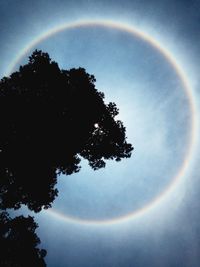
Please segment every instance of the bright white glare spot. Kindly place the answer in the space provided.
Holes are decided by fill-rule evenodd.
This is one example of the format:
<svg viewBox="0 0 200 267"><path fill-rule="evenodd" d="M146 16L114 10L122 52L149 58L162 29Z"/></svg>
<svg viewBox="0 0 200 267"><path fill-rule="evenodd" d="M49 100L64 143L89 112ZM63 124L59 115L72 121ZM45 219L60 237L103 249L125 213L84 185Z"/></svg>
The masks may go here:
<svg viewBox="0 0 200 267"><path fill-rule="evenodd" d="M99 126L98 123L95 123L94 126L96 128L100 127Z"/></svg>

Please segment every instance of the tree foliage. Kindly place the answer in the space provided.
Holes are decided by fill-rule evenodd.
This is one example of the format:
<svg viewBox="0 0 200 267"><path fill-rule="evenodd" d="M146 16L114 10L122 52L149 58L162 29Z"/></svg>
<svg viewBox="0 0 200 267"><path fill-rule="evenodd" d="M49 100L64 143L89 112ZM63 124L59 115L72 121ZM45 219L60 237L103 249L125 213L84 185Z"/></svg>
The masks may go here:
<svg viewBox="0 0 200 267"><path fill-rule="evenodd" d="M46 256L46 251L37 247L40 243L40 240L35 233L37 226L32 217L28 216L27 218L21 216L11 219L5 211L0 214L0 245L1 249L0 258L0 266L3 267L45 267L46 265L44 261L44 257Z"/></svg>
<svg viewBox="0 0 200 267"><path fill-rule="evenodd" d="M89 74L82 68L66 70L61 70L56 62L52 61L47 53L36 50L29 58L28 64L20 67L19 71L15 72L9 77L4 77L0 83L0 121L1 125L0 138L0 207L5 208L18 208L24 203L32 210L39 211L50 206L57 194L55 187L58 174L71 174L79 171L81 158L87 159L91 167L96 170L105 166L105 160L112 159L119 161L123 158L131 157L132 145L126 142L125 128L122 122L115 119L119 111L114 103L104 104L104 94L95 88L95 77Z"/></svg>

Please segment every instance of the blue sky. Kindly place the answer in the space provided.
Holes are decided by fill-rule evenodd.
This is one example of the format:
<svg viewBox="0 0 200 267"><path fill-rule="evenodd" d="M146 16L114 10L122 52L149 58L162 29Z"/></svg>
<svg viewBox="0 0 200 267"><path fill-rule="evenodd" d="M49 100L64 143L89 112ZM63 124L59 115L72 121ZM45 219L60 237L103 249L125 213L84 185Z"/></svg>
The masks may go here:
<svg viewBox="0 0 200 267"><path fill-rule="evenodd" d="M98 267L102 266L133 267L158 266L169 267L196 267L200 265L200 238L199 217L200 208L198 199L199 193L199 143L196 139L194 152L190 158L188 168L174 189L152 208L137 218L132 217L124 222L107 225L84 224L81 220L108 220L134 212L150 203L164 191L178 173L184 159L187 155L190 132L191 115L188 100L179 77L173 67L159 51L142 39L120 30L103 27L86 27L67 30L53 36L38 44L37 48L45 50L62 68L83 67L97 78L97 88L105 93L107 101L115 101L120 110L120 116L127 128L128 140L133 143L135 150L131 159L119 163L109 162L104 170L93 172L84 161L80 173L67 177L60 177L58 182L59 194L53 207L65 216L74 216L81 221L69 221L61 219L45 212L34 216L39 225L38 233L44 246L48 252L46 259L48 267ZM0 5L1 41L0 60L1 58L0 71L2 77L7 70L9 65L26 45L48 30L64 23L72 23L78 20L106 19L133 26L150 36L170 52L186 74L195 106L195 120L199 119L199 75L198 56L200 52L199 34L200 14L200 1L72 1L39 1L1 1ZM28 59L23 58L23 63Z"/></svg>

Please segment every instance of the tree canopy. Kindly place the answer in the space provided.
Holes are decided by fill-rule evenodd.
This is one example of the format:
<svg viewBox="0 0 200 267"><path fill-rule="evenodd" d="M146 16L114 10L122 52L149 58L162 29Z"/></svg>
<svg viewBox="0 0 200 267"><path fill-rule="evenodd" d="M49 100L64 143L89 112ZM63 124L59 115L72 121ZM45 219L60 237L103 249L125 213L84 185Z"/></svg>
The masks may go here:
<svg viewBox="0 0 200 267"><path fill-rule="evenodd" d="M45 267L46 265L44 261L44 257L46 256L46 251L38 248L39 243L40 245L40 240L35 233L37 226L32 217L28 216L27 218L21 216L11 219L6 212L0 212L0 246L1 250L0 257L0 266L3 267Z"/></svg>
<svg viewBox="0 0 200 267"><path fill-rule="evenodd" d="M95 88L95 77L89 74L82 68L66 70L61 70L56 62L52 61L47 53L36 50L29 58L28 64L20 67L18 71L13 73L8 77L4 77L0 83L0 120L1 124L0 139L0 207L18 209L23 203L31 209L37 212L44 208L50 207L58 192L55 186L58 174L71 174L79 171L81 158L88 160L89 165L95 170L106 166L105 160L112 159L119 161L123 158L129 158L134 147L126 141L126 132L122 122L115 118L119 111L115 103L111 102L107 104L104 103L104 94Z"/></svg>

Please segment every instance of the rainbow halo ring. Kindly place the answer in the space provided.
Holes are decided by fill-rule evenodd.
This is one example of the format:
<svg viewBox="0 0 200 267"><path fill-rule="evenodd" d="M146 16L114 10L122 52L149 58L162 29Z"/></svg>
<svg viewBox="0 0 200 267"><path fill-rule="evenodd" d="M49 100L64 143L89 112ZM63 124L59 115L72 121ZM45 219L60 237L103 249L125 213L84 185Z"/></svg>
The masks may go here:
<svg viewBox="0 0 200 267"><path fill-rule="evenodd" d="M108 29L113 29L122 31L127 33L146 42L160 53L163 57L169 64L176 74L180 81L185 94L187 97L189 109L191 117L191 126L189 134L189 140L188 147L181 165L178 171L166 188L164 190L145 206L137 210L124 215L113 219L103 220L90 220L82 219L63 214L54 209L49 209L47 212L55 217L63 220L68 222L91 225L106 225L120 223L124 222L142 215L154 207L164 199L165 199L167 195L175 189L186 172L188 170L189 164L194 153L194 147L196 143L197 139L197 127L196 110L194 98L192 94L192 89L187 79L186 75L173 56L163 47L155 40L146 34L132 26L112 21L107 21L103 20L95 21L83 21L74 23L64 24L54 28L39 36L26 46L17 56L11 63L5 75L8 76L16 67L26 54L32 50L35 46L53 35L66 30L84 27L92 27L97 26L104 27Z"/></svg>

